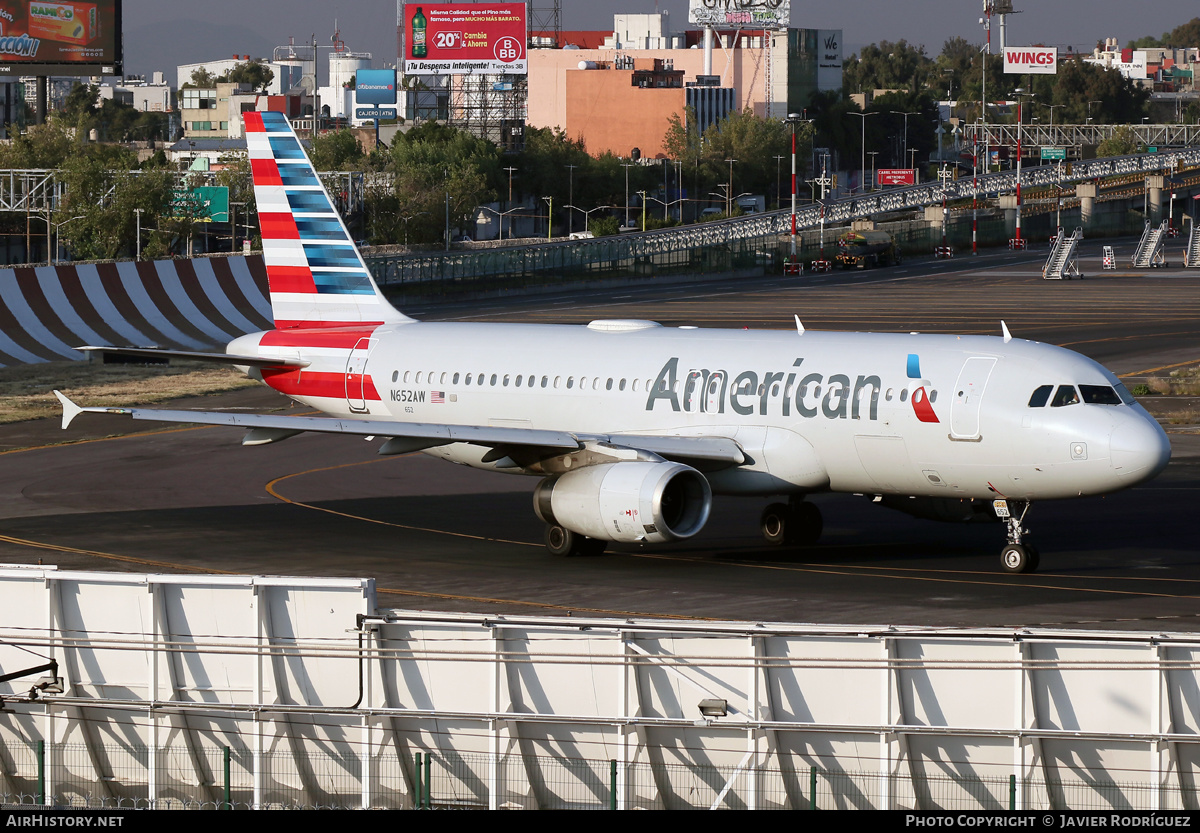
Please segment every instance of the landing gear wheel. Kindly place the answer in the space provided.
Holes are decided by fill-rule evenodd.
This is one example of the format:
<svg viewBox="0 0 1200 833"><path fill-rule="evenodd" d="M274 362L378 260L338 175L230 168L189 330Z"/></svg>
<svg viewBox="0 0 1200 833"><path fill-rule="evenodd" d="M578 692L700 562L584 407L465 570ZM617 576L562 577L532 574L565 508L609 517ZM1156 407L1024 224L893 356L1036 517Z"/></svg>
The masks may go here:
<svg viewBox="0 0 1200 833"><path fill-rule="evenodd" d="M764 539L772 546L812 546L819 538L823 528L823 522L819 509L814 505L805 501L794 501L788 504L774 503L765 508L760 520L760 525Z"/></svg>
<svg viewBox="0 0 1200 833"><path fill-rule="evenodd" d="M1003 571L1010 573L1031 573L1037 569L1040 559L1038 551L1030 545L1014 544L1008 544L1002 549L1001 556Z"/></svg>
<svg viewBox="0 0 1200 833"><path fill-rule="evenodd" d="M790 508L787 504L775 503L766 507L761 516L760 523L762 534L767 543L773 546L783 546L789 543L789 535L791 523Z"/></svg>
<svg viewBox="0 0 1200 833"><path fill-rule="evenodd" d="M547 550L552 554L558 556L589 556L602 554L606 548L609 542L602 539L589 538L573 531L557 525L547 525L545 532L544 539Z"/></svg>

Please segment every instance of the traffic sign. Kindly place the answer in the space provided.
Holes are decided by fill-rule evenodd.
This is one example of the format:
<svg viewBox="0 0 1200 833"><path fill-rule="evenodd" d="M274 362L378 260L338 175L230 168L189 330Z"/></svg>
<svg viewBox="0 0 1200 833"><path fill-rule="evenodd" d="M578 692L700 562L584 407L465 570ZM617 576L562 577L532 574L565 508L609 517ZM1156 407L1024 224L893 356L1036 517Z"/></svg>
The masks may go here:
<svg viewBox="0 0 1200 833"><path fill-rule="evenodd" d="M1066 155L1065 148L1059 147L1042 147L1040 151L1040 158L1043 160L1066 160Z"/></svg>

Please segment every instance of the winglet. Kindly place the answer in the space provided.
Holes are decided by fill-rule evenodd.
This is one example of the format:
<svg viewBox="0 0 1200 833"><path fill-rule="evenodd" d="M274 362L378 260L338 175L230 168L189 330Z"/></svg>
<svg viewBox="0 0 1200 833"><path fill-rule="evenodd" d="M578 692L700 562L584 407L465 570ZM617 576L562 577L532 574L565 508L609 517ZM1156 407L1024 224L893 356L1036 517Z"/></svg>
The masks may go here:
<svg viewBox="0 0 1200 833"><path fill-rule="evenodd" d="M66 430L75 417L82 413L84 409L73 402L60 391L54 390L53 392L63 407L62 425L62 429Z"/></svg>
<svg viewBox="0 0 1200 833"><path fill-rule="evenodd" d="M1002 333L1004 342L1007 343L1012 340L1012 336L1005 322L1001 320Z"/></svg>
<svg viewBox="0 0 1200 833"><path fill-rule="evenodd" d="M798 334L802 336L805 332L805 329L798 316L799 315L794 315L796 325Z"/></svg>

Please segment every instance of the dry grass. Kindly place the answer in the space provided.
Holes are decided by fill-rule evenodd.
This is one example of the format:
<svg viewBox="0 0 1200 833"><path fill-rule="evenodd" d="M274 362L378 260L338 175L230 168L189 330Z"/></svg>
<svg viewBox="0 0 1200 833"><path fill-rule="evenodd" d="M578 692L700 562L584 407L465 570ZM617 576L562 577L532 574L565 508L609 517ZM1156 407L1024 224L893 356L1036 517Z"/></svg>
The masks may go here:
<svg viewBox="0 0 1200 833"><path fill-rule="evenodd" d="M72 362L67 361L0 368L0 424L59 415L62 409L51 392L57 388L82 406L146 405L183 397L250 387L257 384L232 368L197 362L172 361L172 365L105 365L97 358L91 361Z"/></svg>

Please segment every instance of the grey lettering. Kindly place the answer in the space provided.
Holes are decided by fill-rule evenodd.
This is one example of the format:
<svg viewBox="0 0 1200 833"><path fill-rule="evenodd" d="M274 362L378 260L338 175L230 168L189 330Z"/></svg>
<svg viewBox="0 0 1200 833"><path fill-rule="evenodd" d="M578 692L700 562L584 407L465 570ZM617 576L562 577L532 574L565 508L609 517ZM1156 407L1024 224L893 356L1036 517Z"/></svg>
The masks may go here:
<svg viewBox="0 0 1200 833"><path fill-rule="evenodd" d="M822 402L822 413L829 418L847 418L846 401L850 393L850 383L847 376L840 374L836 374L828 378L828 389Z"/></svg>
<svg viewBox="0 0 1200 833"><path fill-rule="evenodd" d="M742 405L739 401L739 397L755 395L758 385L758 375L752 371L743 371L736 379L730 394L730 403L735 413L743 415L751 415L754 411L753 405Z"/></svg>
<svg viewBox="0 0 1200 833"><path fill-rule="evenodd" d="M654 383L647 401L646 411L653 410L656 400L664 399L670 402L673 411L680 411L679 398L676 391L678 367L678 357L670 358L660 371Z"/></svg>

